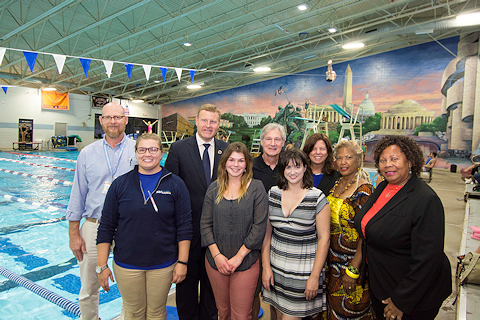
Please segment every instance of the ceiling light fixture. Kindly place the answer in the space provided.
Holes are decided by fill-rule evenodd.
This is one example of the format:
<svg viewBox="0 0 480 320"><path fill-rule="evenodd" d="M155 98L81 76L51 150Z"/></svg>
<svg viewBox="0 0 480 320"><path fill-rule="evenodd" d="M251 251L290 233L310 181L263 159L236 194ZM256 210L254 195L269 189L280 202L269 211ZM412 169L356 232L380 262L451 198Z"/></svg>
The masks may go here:
<svg viewBox="0 0 480 320"><path fill-rule="evenodd" d="M463 24L473 25L477 25L480 24L480 12L475 12L473 13L469 13L460 15L456 17L457 21L458 21Z"/></svg>
<svg viewBox="0 0 480 320"><path fill-rule="evenodd" d="M182 44L187 47L191 46L193 45L189 42L188 35L186 35L186 41Z"/></svg>
<svg viewBox="0 0 480 320"><path fill-rule="evenodd" d="M131 102L136 103L142 103L145 101L142 99L134 99L132 100L131 101Z"/></svg>
<svg viewBox="0 0 480 320"><path fill-rule="evenodd" d="M42 88L42 91L56 91L56 88L52 87L45 87L47 88Z"/></svg>
<svg viewBox="0 0 480 320"><path fill-rule="evenodd" d="M198 84L189 84L191 85L187 85L187 89L198 89L202 88L202 86Z"/></svg>
<svg viewBox="0 0 480 320"><path fill-rule="evenodd" d="M429 29L427 30L423 30L415 31L415 34L418 35L428 34L432 34L434 31L433 29Z"/></svg>
<svg viewBox="0 0 480 320"><path fill-rule="evenodd" d="M328 28L328 30L330 33L334 33L337 32L337 28L335 27L333 22L332 21L330 28Z"/></svg>
<svg viewBox="0 0 480 320"><path fill-rule="evenodd" d="M160 83L162 81L156 80L155 79L154 83Z"/></svg>
<svg viewBox="0 0 480 320"><path fill-rule="evenodd" d="M302 11L303 11L308 9L307 5L303 4L300 5L296 7L298 8L298 9Z"/></svg>
<svg viewBox="0 0 480 320"><path fill-rule="evenodd" d="M356 43L352 43L346 44L341 47L344 49L352 49L361 48L365 46L364 43L358 42Z"/></svg>
<svg viewBox="0 0 480 320"><path fill-rule="evenodd" d="M269 67L256 67L258 68L254 68L253 71L256 72L266 72L271 71L271 68Z"/></svg>

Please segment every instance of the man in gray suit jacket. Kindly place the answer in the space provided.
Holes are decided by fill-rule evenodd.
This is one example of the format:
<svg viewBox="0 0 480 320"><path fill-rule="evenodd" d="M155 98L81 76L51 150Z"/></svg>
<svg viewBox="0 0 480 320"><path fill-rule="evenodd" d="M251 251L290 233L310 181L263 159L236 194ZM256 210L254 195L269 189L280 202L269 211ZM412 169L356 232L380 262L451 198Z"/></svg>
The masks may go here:
<svg viewBox="0 0 480 320"><path fill-rule="evenodd" d="M210 319L217 320L218 316L213 293L205 268L205 249L201 249L200 232L200 221L205 193L211 181L216 180L219 160L228 144L215 138L216 133L220 126L220 111L215 105L205 104L198 109L196 119L197 131L196 135L176 142L172 144L165 164L165 168L183 179L189 191L191 201L193 230L193 237L189 257L187 275L185 280L176 286L176 301L179 320L206 320ZM200 280L200 301L198 304L198 284Z"/></svg>

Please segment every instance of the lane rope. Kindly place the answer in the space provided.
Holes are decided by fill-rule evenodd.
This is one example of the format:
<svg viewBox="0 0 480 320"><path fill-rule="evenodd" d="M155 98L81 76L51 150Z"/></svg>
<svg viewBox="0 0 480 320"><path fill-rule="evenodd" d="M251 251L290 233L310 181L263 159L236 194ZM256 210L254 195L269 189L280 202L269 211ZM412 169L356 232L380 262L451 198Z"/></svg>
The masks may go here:
<svg viewBox="0 0 480 320"><path fill-rule="evenodd" d="M60 203L52 202L48 203L44 203L36 202L24 199L14 196L6 194L0 192L0 197L2 197L8 200L28 204L35 207L38 207L50 209L66 214L66 208L69 206Z"/></svg>
<svg viewBox="0 0 480 320"><path fill-rule="evenodd" d="M77 162L76 160L61 158L51 157L38 155L21 153L8 151L5 151L3 152L13 154L20 155L28 157L37 157L41 158L57 160L71 162L75 163Z"/></svg>
<svg viewBox="0 0 480 320"><path fill-rule="evenodd" d="M16 171L9 170L5 169L0 169L0 171L7 172L5 173L10 173L14 175L19 175L28 177L32 178L36 178L38 179L51 181L55 183L56 184L64 185L65 186L69 186L73 185L73 182L57 179L46 177L45 176L29 174Z"/></svg>
<svg viewBox="0 0 480 320"><path fill-rule="evenodd" d="M79 317L81 314L80 310L79 305L35 283L7 269L0 265L0 273L1 275L22 286L40 296L57 305L71 313Z"/></svg>
<svg viewBox="0 0 480 320"><path fill-rule="evenodd" d="M60 167L56 166L47 165L43 164L33 163L17 160L2 158L0 158L1 161L6 161L25 164L36 166L54 168L52 169L57 169L69 171L75 171L75 169L69 168Z"/></svg>

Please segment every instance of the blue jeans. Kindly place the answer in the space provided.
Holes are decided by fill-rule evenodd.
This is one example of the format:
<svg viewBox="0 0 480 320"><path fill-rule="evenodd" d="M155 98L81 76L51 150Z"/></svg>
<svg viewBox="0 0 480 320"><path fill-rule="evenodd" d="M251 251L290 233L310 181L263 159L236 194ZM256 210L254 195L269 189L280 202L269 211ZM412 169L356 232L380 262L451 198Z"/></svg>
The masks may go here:
<svg viewBox="0 0 480 320"><path fill-rule="evenodd" d="M477 173L473 175L475 176L473 176L475 181L473 182L480 183L480 172Z"/></svg>

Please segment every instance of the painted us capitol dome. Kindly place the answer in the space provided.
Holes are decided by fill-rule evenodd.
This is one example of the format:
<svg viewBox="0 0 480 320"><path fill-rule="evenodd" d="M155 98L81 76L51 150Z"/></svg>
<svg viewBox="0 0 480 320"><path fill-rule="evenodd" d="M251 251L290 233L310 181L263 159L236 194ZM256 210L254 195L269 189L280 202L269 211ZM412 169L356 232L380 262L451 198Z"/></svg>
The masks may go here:
<svg viewBox="0 0 480 320"><path fill-rule="evenodd" d="M372 100L369 99L369 95L367 91L366 98L361 102L360 107L359 115L365 117L375 116L375 107L372 101Z"/></svg>

